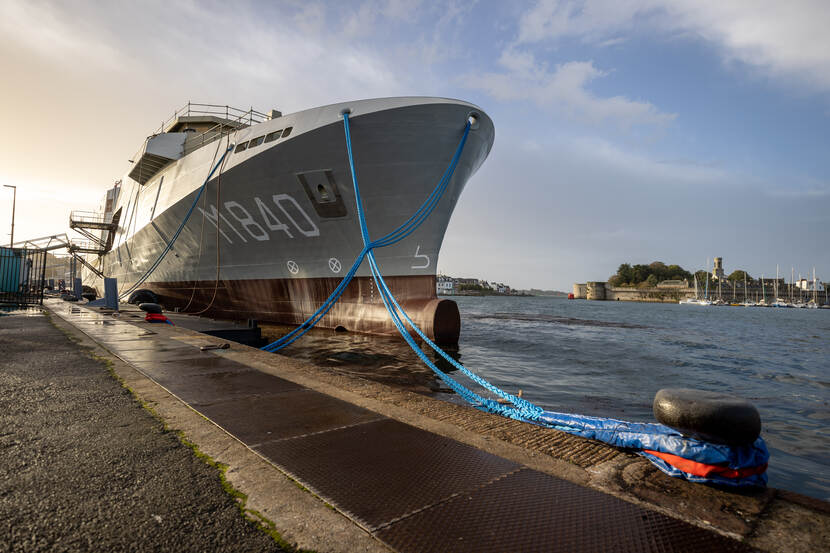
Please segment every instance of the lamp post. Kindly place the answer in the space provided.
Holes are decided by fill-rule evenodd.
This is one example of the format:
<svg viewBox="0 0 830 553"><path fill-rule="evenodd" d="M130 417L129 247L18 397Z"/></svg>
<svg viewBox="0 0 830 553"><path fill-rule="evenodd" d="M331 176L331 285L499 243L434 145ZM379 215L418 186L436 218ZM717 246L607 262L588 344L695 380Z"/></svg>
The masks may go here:
<svg viewBox="0 0 830 553"><path fill-rule="evenodd" d="M5 187L13 189L13 205L12 210L11 231L10 248L12 248L14 243L14 223L15 215L16 193L16 186L12 185L2 185Z"/></svg>

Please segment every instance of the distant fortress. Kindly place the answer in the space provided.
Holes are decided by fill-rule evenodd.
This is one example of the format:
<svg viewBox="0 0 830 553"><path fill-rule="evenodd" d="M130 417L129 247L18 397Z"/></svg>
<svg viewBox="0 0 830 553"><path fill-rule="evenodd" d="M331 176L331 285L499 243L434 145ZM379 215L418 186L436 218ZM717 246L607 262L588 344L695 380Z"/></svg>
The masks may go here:
<svg viewBox="0 0 830 553"><path fill-rule="evenodd" d="M643 283L637 286L613 286L606 282L591 281L584 283L574 283L573 288L574 299L676 303L681 300L695 297L695 285L685 280L664 280L653 286L648 286ZM734 300L739 302L748 299L754 301L764 298L768 303L775 300L776 279L772 278L754 279L744 289L744 283L730 281L725 278L722 257L715 257L708 293L709 298L721 298L726 301ZM784 278L777 279L778 295L782 297L789 296L789 287ZM699 283L699 296L704 297L705 282Z"/></svg>
<svg viewBox="0 0 830 553"><path fill-rule="evenodd" d="M687 281L668 280L659 283L654 287L612 286L605 282L590 281L586 283L574 283L573 288L574 299L656 302L667 302L676 303L682 299L695 297L695 291L693 287L690 288Z"/></svg>

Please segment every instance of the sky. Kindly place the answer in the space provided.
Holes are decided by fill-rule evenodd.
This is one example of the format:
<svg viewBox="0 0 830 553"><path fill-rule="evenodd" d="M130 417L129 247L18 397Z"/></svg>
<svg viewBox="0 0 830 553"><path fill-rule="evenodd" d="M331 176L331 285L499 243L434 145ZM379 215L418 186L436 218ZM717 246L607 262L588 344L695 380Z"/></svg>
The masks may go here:
<svg viewBox="0 0 830 553"><path fill-rule="evenodd" d="M706 268L714 256L723 256L726 272L743 268L753 276L796 273L830 279L830 1L707 0L465 1L433 2L411 0L228 2L167 1L57 2L4 0L0 5L0 118L0 185L17 185L16 240L67 231L70 210L95 208L107 188L124 174L144 138L187 101L291 112L337 102L374 97L422 95L458 98L478 104L495 122L496 138L490 157L467 184L447 230L437 267L444 274L505 282L513 287L570 290L574 282L607 279L621 263L674 262L692 271ZM12 190L0 187L0 243L9 241Z"/></svg>

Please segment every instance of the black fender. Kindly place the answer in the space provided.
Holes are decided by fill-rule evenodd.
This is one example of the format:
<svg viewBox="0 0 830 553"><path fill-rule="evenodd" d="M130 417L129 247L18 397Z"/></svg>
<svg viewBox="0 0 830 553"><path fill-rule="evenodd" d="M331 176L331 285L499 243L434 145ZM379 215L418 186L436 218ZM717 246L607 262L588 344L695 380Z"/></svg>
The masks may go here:
<svg viewBox="0 0 830 553"><path fill-rule="evenodd" d="M126 303L137 305L143 303L152 303L157 304L159 303L157 295L153 292L149 290L145 289L140 289L131 293Z"/></svg>

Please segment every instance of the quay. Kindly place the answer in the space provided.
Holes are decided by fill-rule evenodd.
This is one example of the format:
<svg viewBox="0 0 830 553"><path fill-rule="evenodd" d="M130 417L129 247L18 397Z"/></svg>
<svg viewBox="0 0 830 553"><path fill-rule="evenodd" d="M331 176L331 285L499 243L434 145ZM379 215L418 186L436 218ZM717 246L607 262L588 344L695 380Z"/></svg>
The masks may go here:
<svg viewBox="0 0 830 553"><path fill-rule="evenodd" d="M318 368L312 364L235 343L226 349L210 349L226 341L179 326L145 323L142 313L126 305L117 313L47 298L44 315L0 317L3 399L0 469L4 474L0 504L0 530L12 538L8 550L81 549L390 551L830 551L830 503L775 489L735 492L669 478L639 456L593 441L481 412L472 408ZM233 496L224 493L219 478L184 443L221 470ZM154 413L168 429L163 433L136 401ZM272 537L238 514L241 509Z"/></svg>

